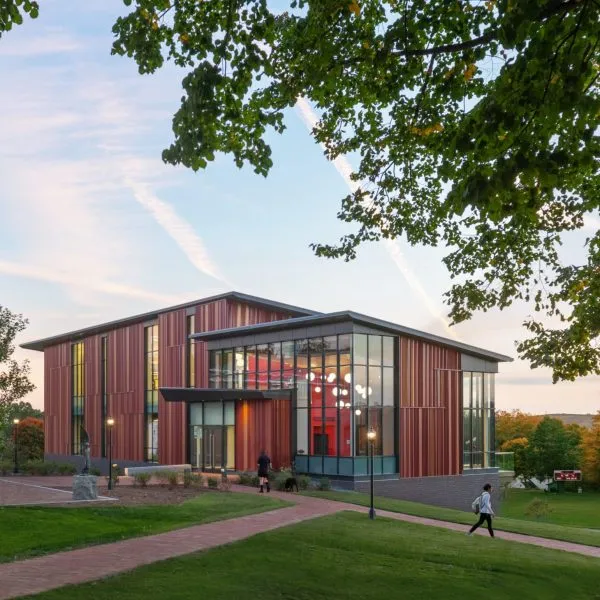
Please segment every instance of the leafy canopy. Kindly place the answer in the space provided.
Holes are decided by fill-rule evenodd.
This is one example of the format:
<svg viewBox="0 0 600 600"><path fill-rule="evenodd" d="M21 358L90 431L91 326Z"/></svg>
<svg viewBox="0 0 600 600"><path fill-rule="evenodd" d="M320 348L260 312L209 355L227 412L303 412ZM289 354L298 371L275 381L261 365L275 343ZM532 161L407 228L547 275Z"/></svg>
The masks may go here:
<svg viewBox="0 0 600 600"><path fill-rule="evenodd" d="M28 15L32 18L37 18L39 11L39 7L38 2L29 0L0 0L0 39L4 32L10 31L14 25L19 25L23 23L24 15Z"/></svg>
<svg viewBox="0 0 600 600"><path fill-rule="evenodd" d="M339 219L359 226L336 244L314 244L317 255L353 259L362 242L404 236L410 244L442 245L450 249L444 261L455 282L446 295L454 322L470 318L474 311L506 306L519 299L563 322L554 330L533 319L526 324L533 336L520 344L519 352L535 366L551 366L555 381L600 372L600 237L597 232L587 243L587 264L562 265L558 251L563 232L583 227L583 217L599 208L598 180L600 99L598 93L600 3L596 0L505 0L471 1L291 0L288 12L276 13L265 0L124 0L133 10L115 23L113 52L133 57L142 73L152 73L170 59L185 70L182 103L173 120L174 143L162 153L165 162L203 169L218 151L232 154L239 167L247 163L265 176L273 163L265 136L268 130L283 132L285 111L303 95L319 109L322 118L312 133L332 158L347 152L361 156L355 178L362 186L343 200Z"/></svg>
<svg viewBox="0 0 600 600"><path fill-rule="evenodd" d="M30 367L27 359L20 364L12 358L15 348L14 343L15 335L24 330L28 322L21 315L15 314L0 305L0 418L9 413L9 407L36 388L29 380Z"/></svg>
<svg viewBox="0 0 600 600"><path fill-rule="evenodd" d="M165 162L201 169L220 152L232 154L237 165L250 164L258 174L267 175L272 165L271 149L264 139L269 131L283 132L285 111L302 96L313 102L322 116L312 135L325 146L329 159L348 152L361 158L355 177L361 188L343 199L338 218L357 227L334 244L314 244L317 255L352 260L363 242L403 236L409 243L447 247L444 262L454 282L446 296L454 323L470 318L475 311L509 307L515 300L527 301L538 314L552 316L550 328L535 317L525 323L531 335L517 349L534 366L552 367L554 381L600 372L600 235L597 231L586 241L587 259L580 264L564 264L558 251L564 232L581 228L585 217L599 210L599 72L600 2L593 0L289 0L287 12L276 12L267 0L123 0L130 12L115 22L113 53L133 57L142 73L152 73L171 60L184 70L182 103L173 120L174 143L162 153Z"/></svg>

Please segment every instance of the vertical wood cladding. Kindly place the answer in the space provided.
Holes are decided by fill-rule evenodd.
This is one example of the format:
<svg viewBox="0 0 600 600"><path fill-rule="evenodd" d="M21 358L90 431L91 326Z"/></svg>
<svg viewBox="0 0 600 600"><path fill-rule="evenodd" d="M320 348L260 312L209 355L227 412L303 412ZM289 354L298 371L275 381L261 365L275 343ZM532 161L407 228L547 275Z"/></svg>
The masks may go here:
<svg viewBox="0 0 600 600"><path fill-rule="evenodd" d="M108 332L108 375L107 392L108 398L107 415L114 418L112 455L116 460L121 459L143 461L144 423L144 325L140 323Z"/></svg>
<svg viewBox="0 0 600 600"><path fill-rule="evenodd" d="M291 430L290 426L291 418L291 402L286 398L267 400L246 400L236 402L235 426L235 465L237 470L256 470L257 459L261 450L265 449L270 456L275 469L289 466L291 462Z"/></svg>
<svg viewBox="0 0 600 600"><path fill-rule="evenodd" d="M107 416L114 417L112 452L114 460L142 461L144 440L144 328L148 323L138 323L84 339L85 388L85 425L90 437L92 457L100 457L102 448L101 339L105 335L108 340ZM44 349L45 372L44 393L45 417L45 452L49 454L71 454L71 341ZM167 387L184 387L186 382L187 309L161 313L158 318L159 332L159 385ZM201 332L289 318L288 314L228 299L221 299L213 302L198 304L195 309L195 332ZM159 396L159 461L164 464L186 463L187 409L185 404L167 403ZM196 387L208 387L208 354L205 343L196 341ZM278 418L286 411L278 408L270 419ZM290 458L288 449L281 459L289 463ZM289 436L289 420L284 428Z"/></svg>
<svg viewBox="0 0 600 600"><path fill-rule="evenodd" d="M461 469L461 395L460 352L418 340L400 337L400 361L399 378L400 400L399 418L400 448L400 476L405 477L414 477L459 474Z"/></svg>
<svg viewBox="0 0 600 600"><path fill-rule="evenodd" d="M45 454L69 454L71 442L71 347L71 343L65 343L44 349L44 408Z"/></svg>

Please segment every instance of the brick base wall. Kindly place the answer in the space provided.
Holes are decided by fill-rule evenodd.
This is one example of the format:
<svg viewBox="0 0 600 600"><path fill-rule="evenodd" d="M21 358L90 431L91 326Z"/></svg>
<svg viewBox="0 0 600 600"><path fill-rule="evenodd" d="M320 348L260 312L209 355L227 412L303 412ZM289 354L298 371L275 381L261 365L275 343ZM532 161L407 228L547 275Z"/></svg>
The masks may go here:
<svg viewBox="0 0 600 600"><path fill-rule="evenodd" d="M496 513L500 515L500 480L498 472L488 472L480 473L475 472L467 474L452 476L388 479L374 481L374 495L416 502L466 511L470 511L472 502L482 491L483 485L489 483L493 486L492 505ZM370 484L368 480L354 481L354 490L369 494Z"/></svg>

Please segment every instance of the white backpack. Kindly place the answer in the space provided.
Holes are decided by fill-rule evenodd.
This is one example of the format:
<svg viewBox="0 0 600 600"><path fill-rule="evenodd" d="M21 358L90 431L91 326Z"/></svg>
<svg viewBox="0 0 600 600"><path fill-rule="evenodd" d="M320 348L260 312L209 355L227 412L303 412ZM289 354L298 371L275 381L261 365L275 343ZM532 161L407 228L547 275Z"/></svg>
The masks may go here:
<svg viewBox="0 0 600 600"><path fill-rule="evenodd" d="M480 494L472 503L472 509L475 514L479 514L480 510L481 499L481 495Z"/></svg>

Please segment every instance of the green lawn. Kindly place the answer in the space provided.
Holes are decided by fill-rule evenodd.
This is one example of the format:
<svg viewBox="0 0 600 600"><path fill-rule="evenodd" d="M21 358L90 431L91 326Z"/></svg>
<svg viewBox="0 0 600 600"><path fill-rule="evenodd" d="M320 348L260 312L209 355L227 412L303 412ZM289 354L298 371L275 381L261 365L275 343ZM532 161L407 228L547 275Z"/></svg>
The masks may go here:
<svg viewBox="0 0 600 600"><path fill-rule="evenodd" d="M129 507L109 506L89 508L11 507L0 508L0 562L7 562L56 551L163 532L196 524L206 523L279 508L290 504L279 500L258 495L229 493L209 492L178 505L133 506Z"/></svg>
<svg viewBox="0 0 600 600"><path fill-rule="evenodd" d="M275 599L314 600L405 598L412 600L505 600L512 597L533 600L592 600L600 598L598 584L600 560L486 537L469 537L442 529L380 519L371 522L363 515L347 512L287 527L213 550L149 565L121 575L93 583L62 588L34 597L51 600L126 600L156 598L175 600L206 598L213 600Z"/></svg>
<svg viewBox="0 0 600 600"><path fill-rule="evenodd" d="M600 534L600 493L586 492L582 494L570 493L549 494L534 490L511 490L506 500L502 502L502 516L517 519L531 519L525 515L526 506L536 497L547 501L552 510L546 521L554 524L598 529Z"/></svg>
<svg viewBox="0 0 600 600"><path fill-rule="evenodd" d="M600 546L600 531L591 531L575 526L558 525L548 520L542 521L525 520L525 515L519 518L501 516L494 519L494 528L501 530L595 546ZM444 508L413 502L380 497L375 497L375 507L380 509L464 524L471 524L477 519L473 513ZM303 492L309 495L366 506L369 505L370 500L367 494L355 492ZM586 501L586 510L596 502L597 510L600 510L600 495L590 495L590 499ZM552 503L555 495L550 496L539 493L539 497L546 498ZM536 496L531 495L522 504L526 504ZM517 514L519 510L513 506L510 510ZM514 490L513 494L519 494L520 490Z"/></svg>

